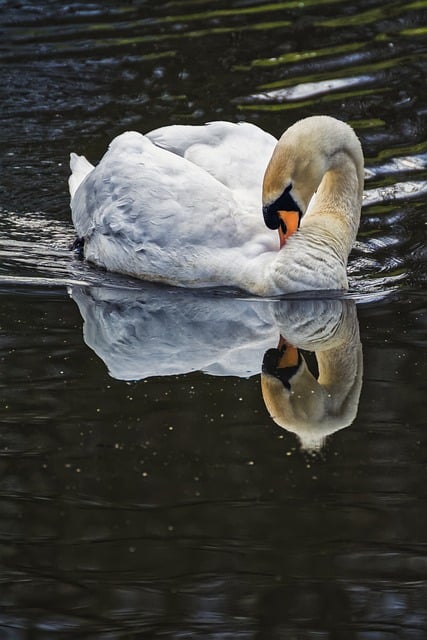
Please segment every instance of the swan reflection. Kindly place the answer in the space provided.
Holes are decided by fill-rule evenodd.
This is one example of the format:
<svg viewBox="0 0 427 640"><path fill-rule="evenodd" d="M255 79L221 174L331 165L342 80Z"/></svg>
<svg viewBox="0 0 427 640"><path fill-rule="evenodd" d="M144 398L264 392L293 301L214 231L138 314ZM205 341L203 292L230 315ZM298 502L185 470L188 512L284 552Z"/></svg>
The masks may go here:
<svg viewBox="0 0 427 640"><path fill-rule="evenodd" d="M122 380L137 380L155 376L177 375L200 370L211 375L249 377L261 373L261 388L266 408L276 424L298 435L303 447L309 449L320 448L326 436L351 424L356 416L362 382L362 352L355 304L352 300L324 299L267 300L221 297L212 293L163 288L148 285L135 289L72 286L69 293L77 305L84 321L83 332L85 342L103 361L112 377ZM317 362L318 376L309 371L306 352L314 352Z"/></svg>
<svg viewBox="0 0 427 640"><path fill-rule="evenodd" d="M290 301L275 308L277 324L281 334L277 348L268 350L264 356L261 378L262 393L266 407L275 423L298 435L303 448L312 450L320 448L326 436L350 425L356 417L362 384L363 364L362 349L355 305L353 301L324 300L320 301ZM302 351L315 352L319 376L312 375Z"/></svg>

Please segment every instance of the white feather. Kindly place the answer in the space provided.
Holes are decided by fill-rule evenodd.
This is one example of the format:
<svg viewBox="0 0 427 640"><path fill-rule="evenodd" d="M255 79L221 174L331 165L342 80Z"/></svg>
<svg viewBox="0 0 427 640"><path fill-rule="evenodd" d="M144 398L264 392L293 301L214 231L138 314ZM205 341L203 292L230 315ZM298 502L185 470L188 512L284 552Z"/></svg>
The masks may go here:
<svg viewBox="0 0 427 640"><path fill-rule="evenodd" d="M83 156L79 156L74 153L70 153L70 168L72 173L69 178L69 188L71 197L72 199L77 189L86 177L95 167Z"/></svg>

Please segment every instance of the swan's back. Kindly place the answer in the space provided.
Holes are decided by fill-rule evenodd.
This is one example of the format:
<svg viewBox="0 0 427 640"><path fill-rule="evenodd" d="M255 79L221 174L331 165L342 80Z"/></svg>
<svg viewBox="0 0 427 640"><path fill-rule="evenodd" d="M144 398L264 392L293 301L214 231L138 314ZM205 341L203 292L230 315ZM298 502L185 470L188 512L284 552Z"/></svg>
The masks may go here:
<svg viewBox="0 0 427 640"><path fill-rule="evenodd" d="M185 158L206 171L231 190L238 201L246 204L246 209L259 217L264 171L277 143L276 138L251 123L234 123L218 121L199 126L185 125L174 125L156 129L146 135L154 144Z"/></svg>

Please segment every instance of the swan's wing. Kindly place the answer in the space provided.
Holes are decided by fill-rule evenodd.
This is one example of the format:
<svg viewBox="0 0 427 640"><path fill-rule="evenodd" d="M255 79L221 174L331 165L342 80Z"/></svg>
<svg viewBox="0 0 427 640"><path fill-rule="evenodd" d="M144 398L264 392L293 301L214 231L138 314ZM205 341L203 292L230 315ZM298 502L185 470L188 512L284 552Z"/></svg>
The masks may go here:
<svg viewBox="0 0 427 640"><path fill-rule="evenodd" d="M166 246L170 249L181 244L181 251L187 245L196 245L217 247L239 245L242 241L239 232L238 208L230 190L201 168L181 157L154 145L149 139L136 132L126 132L113 140L107 152L96 167L86 177L77 189L71 201L72 215L77 234L81 237L88 237L95 228L99 234L117 238L125 238L126 246L138 250L145 250L146 245Z"/></svg>
<svg viewBox="0 0 427 640"><path fill-rule="evenodd" d="M185 158L208 172L223 184L232 190L237 200L244 206L260 215L262 182L265 170L277 142L274 137L253 124L247 123L234 123L217 121L200 126L184 125L174 125L157 129L146 135L157 146L170 151Z"/></svg>

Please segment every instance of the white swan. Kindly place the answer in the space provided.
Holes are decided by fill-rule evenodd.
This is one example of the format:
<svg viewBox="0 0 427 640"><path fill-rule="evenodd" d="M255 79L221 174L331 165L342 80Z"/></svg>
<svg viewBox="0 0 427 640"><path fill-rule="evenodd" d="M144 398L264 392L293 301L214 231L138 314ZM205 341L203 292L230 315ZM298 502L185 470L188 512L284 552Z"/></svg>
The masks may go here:
<svg viewBox="0 0 427 640"><path fill-rule="evenodd" d="M217 122L202 126L172 126L153 131L145 136L135 132L126 132L113 140L106 154L95 168L83 157L72 154L70 185L72 217L78 237L84 240L84 255L86 259L109 270L153 281L188 287L217 286L235 287L260 296L277 295L290 292L348 288L346 272L347 259L358 229L363 189L363 156L360 144L351 127L331 117L315 116L296 122L278 141L254 125ZM267 228L279 230L279 238Z"/></svg>

